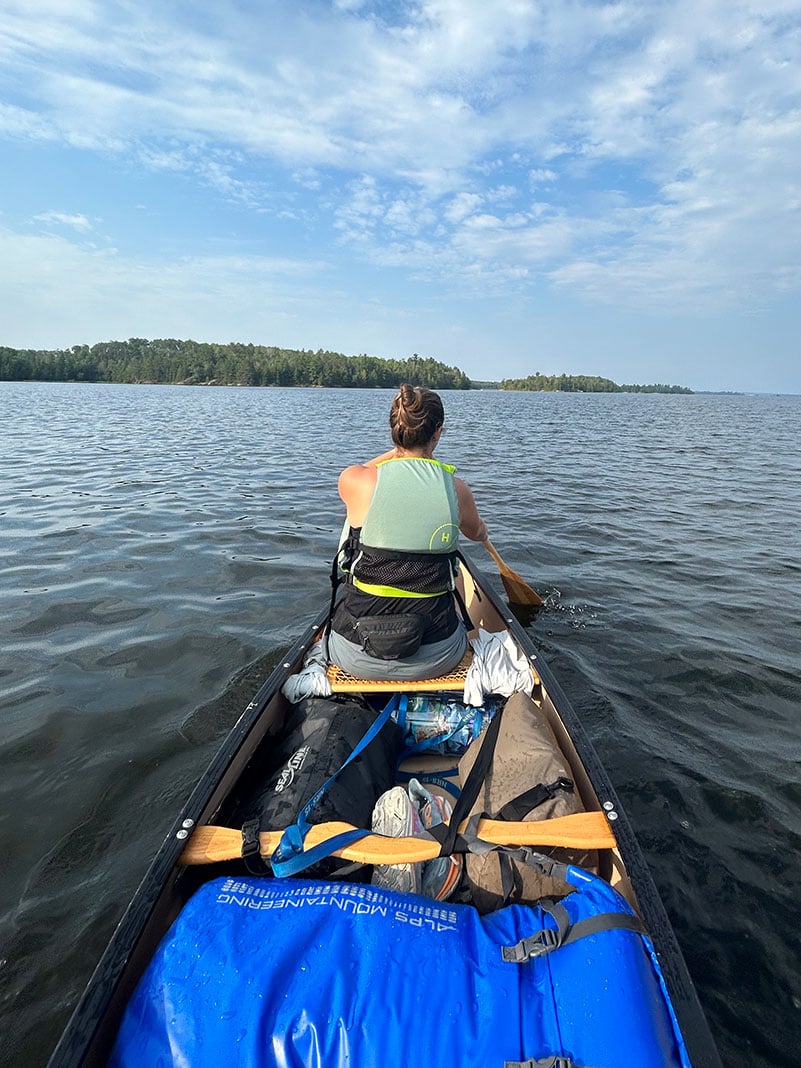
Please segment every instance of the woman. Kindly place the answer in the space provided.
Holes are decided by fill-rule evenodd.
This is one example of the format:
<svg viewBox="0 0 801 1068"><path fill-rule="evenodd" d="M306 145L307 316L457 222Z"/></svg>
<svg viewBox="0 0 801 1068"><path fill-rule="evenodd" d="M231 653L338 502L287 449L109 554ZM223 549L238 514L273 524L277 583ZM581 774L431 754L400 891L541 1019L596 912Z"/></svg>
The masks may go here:
<svg viewBox="0 0 801 1068"><path fill-rule="evenodd" d="M468 485L453 475L455 469L432 458L443 431L444 413L440 397L431 390L404 384L392 402L389 421L394 448L362 465L348 466L339 477L338 490L347 510L347 538L340 550L347 577L344 594L335 608L329 640L329 659L355 677L415 680L439 676L452 670L461 660L467 648L467 635L452 593L458 568L457 552L460 533L475 541L484 541L488 534Z"/></svg>

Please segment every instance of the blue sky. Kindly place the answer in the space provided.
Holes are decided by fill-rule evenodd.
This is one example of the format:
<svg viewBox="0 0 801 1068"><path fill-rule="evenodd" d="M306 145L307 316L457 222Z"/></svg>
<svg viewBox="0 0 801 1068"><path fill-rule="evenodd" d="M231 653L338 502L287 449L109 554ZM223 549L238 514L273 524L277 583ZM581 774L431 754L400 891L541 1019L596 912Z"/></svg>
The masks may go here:
<svg viewBox="0 0 801 1068"><path fill-rule="evenodd" d="M398 4L382 0L215 0L4 0L0 8L0 345L53 348L135 336L247 342L397 357L418 353L458 365L474 378L518 377L535 372L600 374L621 382L677 382L695 389L801 392L801 5L785 0L430 0Z"/></svg>

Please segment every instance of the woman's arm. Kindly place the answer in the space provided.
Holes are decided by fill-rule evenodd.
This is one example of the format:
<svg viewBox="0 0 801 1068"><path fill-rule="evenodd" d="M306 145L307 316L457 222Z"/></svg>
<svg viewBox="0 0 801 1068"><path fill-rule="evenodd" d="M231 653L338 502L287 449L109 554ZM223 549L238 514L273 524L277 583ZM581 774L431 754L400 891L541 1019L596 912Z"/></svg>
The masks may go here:
<svg viewBox="0 0 801 1068"><path fill-rule="evenodd" d="M377 469L373 465L352 465L341 472L338 482L338 491L341 499L346 506L348 523L354 527L362 526L368 510L377 479Z"/></svg>
<svg viewBox="0 0 801 1068"><path fill-rule="evenodd" d="M348 522L354 527L360 527L363 523L367 513L377 479L377 464L387 460L397 458L397 450L393 448L364 463L352 465L341 472L338 482L338 492L347 509Z"/></svg>
<svg viewBox="0 0 801 1068"><path fill-rule="evenodd" d="M477 541L485 541L488 535L486 525L479 514L472 492L464 481L459 478L455 478L455 482L459 509L459 523L461 533L470 540Z"/></svg>

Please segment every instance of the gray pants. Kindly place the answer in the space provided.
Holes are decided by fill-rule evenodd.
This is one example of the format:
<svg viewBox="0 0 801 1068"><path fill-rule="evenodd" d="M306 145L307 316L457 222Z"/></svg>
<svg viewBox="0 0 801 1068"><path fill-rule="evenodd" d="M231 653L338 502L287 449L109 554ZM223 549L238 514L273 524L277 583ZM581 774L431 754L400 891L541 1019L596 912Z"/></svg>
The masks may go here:
<svg viewBox="0 0 801 1068"><path fill-rule="evenodd" d="M383 679L413 681L445 675L454 669L461 661L468 647L468 638L461 622L452 635L446 639L421 646L412 657L396 660L381 660L369 655L359 646L332 630L328 638L328 649L329 659L343 670L357 678L379 680Z"/></svg>

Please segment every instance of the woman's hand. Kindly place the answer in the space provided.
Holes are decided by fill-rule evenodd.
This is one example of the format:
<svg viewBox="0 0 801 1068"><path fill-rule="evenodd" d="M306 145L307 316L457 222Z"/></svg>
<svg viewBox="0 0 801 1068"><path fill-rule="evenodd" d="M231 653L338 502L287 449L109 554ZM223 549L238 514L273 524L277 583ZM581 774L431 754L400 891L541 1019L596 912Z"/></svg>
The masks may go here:
<svg viewBox="0 0 801 1068"><path fill-rule="evenodd" d="M486 524L480 516L472 493L466 483L461 478L455 478L455 482L459 509L459 524L460 532L471 541L483 541L487 539L488 535Z"/></svg>

